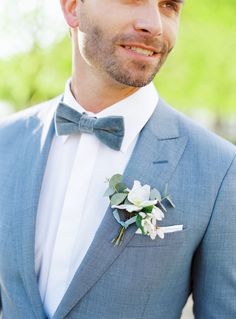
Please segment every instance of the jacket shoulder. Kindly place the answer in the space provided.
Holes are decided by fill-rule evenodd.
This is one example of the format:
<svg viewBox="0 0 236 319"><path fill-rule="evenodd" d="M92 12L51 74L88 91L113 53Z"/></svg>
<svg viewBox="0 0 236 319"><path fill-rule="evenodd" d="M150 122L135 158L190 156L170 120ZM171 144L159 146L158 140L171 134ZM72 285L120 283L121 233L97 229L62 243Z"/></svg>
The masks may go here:
<svg viewBox="0 0 236 319"><path fill-rule="evenodd" d="M168 121L167 126L169 122L174 123L177 128L178 126L178 136L188 136L188 141L187 150L190 157L194 161L198 160L199 162L208 160L209 164L218 161L221 167L224 163L228 167L236 155L236 146L232 143L221 137L215 133L197 123L197 122L190 118L166 103L167 102L162 101L162 107L167 115L165 117Z"/></svg>
<svg viewBox="0 0 236 319"><path fill-rule="evenodd" d="M27 123L28 120L33 117L43 118L44 115L49 111L54 108L55 108L61 97L61 95L50 100L42 102L38 104L17 112L1 118L0 121L0 130L4 129L2 128L7 128L11 126L15 126L14 127L18 124L23 123Z"/></svg>
<svg viewBox="0 0 236 319"><path fill-rule="evenodd" d="M35 123L37 126L42 124L44 120L48 115L53 113L61 97L59 96L55 98L28 108L26 109L7 116L0 119L0 146L6 144L9 140L11 143L15 139L19 139L29 127L30 122L33 130L34 126L32 123Z"/></svg>

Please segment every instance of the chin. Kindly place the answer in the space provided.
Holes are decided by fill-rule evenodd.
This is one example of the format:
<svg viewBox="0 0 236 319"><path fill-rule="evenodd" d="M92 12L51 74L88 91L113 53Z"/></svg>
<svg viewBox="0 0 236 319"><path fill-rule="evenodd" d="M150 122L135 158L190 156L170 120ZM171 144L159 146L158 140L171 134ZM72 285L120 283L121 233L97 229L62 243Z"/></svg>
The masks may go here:
<svg viewBox="0 0 236 319"><path fill-rule="evenodd" d="M122 73L115 73L111 74L111 76L113 79L114 80L120 84L122 84L125 86L140 88L145 86L149 84L154 78L157 72L144 76L142 72L141 75L139 71L139 75L133 76L135 75L129 72L124 72Z"/></svg>

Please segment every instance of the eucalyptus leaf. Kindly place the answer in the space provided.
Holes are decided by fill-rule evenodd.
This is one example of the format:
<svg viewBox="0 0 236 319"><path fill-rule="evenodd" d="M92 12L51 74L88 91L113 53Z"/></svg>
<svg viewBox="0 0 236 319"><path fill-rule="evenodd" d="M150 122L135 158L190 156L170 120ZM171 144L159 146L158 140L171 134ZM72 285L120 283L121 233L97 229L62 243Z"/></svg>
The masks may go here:
<svg viewBox="0 0 236 319"><path fill-rule="evenodd" d="M166 198L166 199L173 208L175 208L175 205L172 200L169 194Z"/></svg>
<svg viewBox="0 0 236 319"><path fill-rule="evenodd" d="M122 179L122 175L118 174L114 175L113 175L111 179L109 181L109 187L113 188L114 190L116 187L116 185L121 183Z"/></svg>
<svg viewBox="0 0 236 319"><path fill-rule="evenodd" d="M127 187L124 183L120 183L116 185L116 191L119 193L123 193L127 188Z"/></svg>
<svg viewBox="0 0 236 319"><path fill-rule="evenodd" d="M118 205L122 203L125 199L127 197L127 193L117 193L113 195L110 200L111 201L111 205Z"/></svg>
<svg viewBox="0 0 236 319"><path fill-rule="evenodd" d="M168 182L165 186L164 195L164 197L168 196Z"/></svg>
<svg viewBox="0 0 236 319"><path fill-rule="evenodd" d="M123 220L122 222L119 215L119 212L116 208L113 212L113 215L114 217L121 226L124 227L125 222L124 224Z"/></svg>
<svg viewBox="0 0 236 319"><path fill-rule="evenodd" d="M112 195L116 192L115 191L113 188L109 187L108 187L103 196L107 197Z"/></svg>
<svg viewBox="0 0 236 319"><path fill-rule="evenodd" d="M162 209L166 214L167 210L164 205L160 202L159 204Z"/></svg>
<svg viewBox="0 0 236 319"><path fill-rule="evenodd" d="M150 200L156 200L161 201L161 195L160 193L157 189L153 188L155 189L151 189L150 194Z"/></svg>
<svg viewBox="0 0 236 319"><path fill-rule="evenodd" d="M137 216L135 216L129 219L124 222L124 227L127 229L131 224L136 223Z"/></svg>
<svg viewBox="0 0 236 319"><path fill-rule="evenodd" d="M127 198L125 200L124 204L127 205L133 205L133 203L131 203L128 199L128 195Z"/></svg>

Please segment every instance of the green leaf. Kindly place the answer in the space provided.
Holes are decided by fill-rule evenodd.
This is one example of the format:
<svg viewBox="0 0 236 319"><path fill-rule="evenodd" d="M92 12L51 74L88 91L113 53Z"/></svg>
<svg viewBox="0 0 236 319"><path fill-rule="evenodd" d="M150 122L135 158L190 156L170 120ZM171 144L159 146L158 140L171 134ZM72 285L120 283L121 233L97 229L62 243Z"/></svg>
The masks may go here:
<svg viewBox="0 0 236 319"><path fill-rule="evenodd" d="M127 198L125 199L125 202L124 202L125 205L134 205L128 200L128 196L127 196ZM127 194L128 195L128 194Z"/></svg>
<svg viewBox="0 0 236 319"><path fill-rule="evenodd" d="M112 195L116 192L115 191L113 188L109 187L108 187L103 196L107 197Z"/></svg>
<svg viewBox="0 0 236 319"><path fill-rule="evenodd" d="M136 221L137 215L129 219L124 222L124 226L126 229L132 224L136 223Z"/></svg>
<svg viewBox="0 0 236 319"><path fill-rule="evenodd" d="M167 210L164 205L160 202L159 204L161 208L164 212L167 212Z"/></svg>
<svg viewBox="0 0 236 319"><path fill-rule="evenodd" d="M147 235L146 234L142 225L140 228L142 232L143 235Z"/></svg>
<svg viewBox="0 0 236 319"><path fill-rule="evenodd" d="M161 201L161 195L160 193L157 189L153 188L155 189L151 189L150 194L150 200L156 200Z"/></svg>
<svg viewBox="0 0 236 319"><path fill-rule="evenodd" d="M114 205L118 205L122 203L125 199L127 197L127 193L118 193L114 194L111 198L111 204Z"/></svg>
<svg viewBox="0 0 236 319"><path fill-rule="evenodd" d="M122 175L118 174L114 175L113 175L110 180L109 183L109 187L114 188L112 189L116 189L116 185L121 183L122 179Z"/></svg>
<svg viewBox="0 0 236 319"><path fill-rule="evenodd" d="M142 232L143 235L145 235L144 229L141 223L142 221L142 217L138 214L136 218L136 224L137 228L140 228Z"/></svg>
<svg viewBox="0 0 236 319"><path fill-rule="evenodd" d="M136 218L136 224L137 228L141 228L142 227L141 223L142 219L142 217L138 214Z"/></svg>
<svg viewBox="0 0 236 319"><path fill-rule="evenodd" d="M153 209L154 205L150 205L152 206L149 206L142 208L142 212L147 213L151 213Z"/></svg>
<svg viewBox="0 0 236 319"><path fill-rule="evenodd" d="M127 188L127 187L124 183L120 183L115 186L117 192L119 193L123 193Z"/></svg>
<svg viewBox="0 0 236 319"><path fill-rule="evenodd" d="M175 208L175 205L172 200L169 194L166 198L166 199L173 208Z"/></svg>
<svg viewBox="0 0 236 319"><path fill-rule="evenodd" d="M168 182L165 186L164 195L164 197L168 196Z"/></svg>
<svg viewBox="0 0 236 319"><path fill-rule="evenodd" d="M125 224L120 218L118 209L116 209L113 211L113 215L114 217L121 226L124 227L124 223Z"/></svg>

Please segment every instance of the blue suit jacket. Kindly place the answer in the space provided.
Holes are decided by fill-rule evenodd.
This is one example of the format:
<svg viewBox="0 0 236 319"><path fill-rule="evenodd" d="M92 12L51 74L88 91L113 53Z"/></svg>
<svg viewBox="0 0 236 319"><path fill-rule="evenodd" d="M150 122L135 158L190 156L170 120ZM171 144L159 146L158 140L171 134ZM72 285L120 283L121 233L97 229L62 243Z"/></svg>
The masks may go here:
<svg viewBox="0 0 236 319"><path fill-rule="evenodd" d="M167 182L176 208L169 208L161 226L184 224L184 231L166 234L165 239L150 240L147 236L136 235L134 225L128 229L123 244L115 248L111 242L119 228L109 208L82 263L55 314L53 319L142 319L175 319L180 317L182 309L190 293L193 292L195 317L201 319L236 319L236 163L235 159L236 149L233 145L208 132L160 101L153 115L142 131L124 174L124 181L130 186L137 179L163 191ZM0 280L1 306L4 319L46 319L40 296L34 266L34 246L36 213L42 180L51 143L55 132L52 119L59 98L11 116L0 123Z"/></svg>

